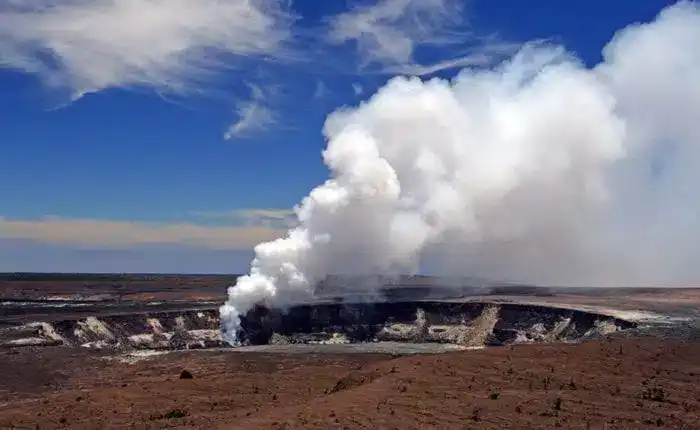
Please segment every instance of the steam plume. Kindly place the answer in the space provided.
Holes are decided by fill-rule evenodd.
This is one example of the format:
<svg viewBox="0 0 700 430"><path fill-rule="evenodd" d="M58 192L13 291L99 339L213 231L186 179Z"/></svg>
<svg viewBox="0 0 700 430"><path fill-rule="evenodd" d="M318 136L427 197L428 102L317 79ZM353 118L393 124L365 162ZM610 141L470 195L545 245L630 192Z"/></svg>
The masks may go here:
<svg viewBox="0 0 700 430"><path fill-rule="evenodd" d="M426 261L432 261L437 274L466 275L544 284L589 285L664 285L694 282L700 278L697 237L700 227L697 186L700 157L700 5L684 1L662 11L654 22L623 28L604 49L604 62L589 69L560 47L536 45L526 47L508 61L491 70L464 69L453 81L396 77L360 107L339 110L329 116L323 131L329 143L323 155L332 177L309 194L296 209L300 224L281 239L256 246L250 272L229 289L229 300L221 307L222 321L230 340L234 342L240 316L259 302L281 307L312 293L315 283L329 274L392 274L418 271Z"/></svg>

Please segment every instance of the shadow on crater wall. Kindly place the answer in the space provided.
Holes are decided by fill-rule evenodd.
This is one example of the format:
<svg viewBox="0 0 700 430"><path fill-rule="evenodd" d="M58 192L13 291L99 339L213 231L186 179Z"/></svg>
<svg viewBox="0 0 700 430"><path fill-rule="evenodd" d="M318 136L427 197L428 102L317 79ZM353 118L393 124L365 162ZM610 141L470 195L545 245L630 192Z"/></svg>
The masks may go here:
<svg viewBox="0 0 700 430"><path fill-rule="evenodd" d="M488 346L532 342L571 341L603 335L617 331L635 327L635 323L608 316L576 310L532 305L476 303L416 302L390 303L322 304L298 306L284 312L257 307L244 318L238 338L243 344L260 345L275 343L348 343L390 341L423 343L427 342L450 343L468 346Z"/></svg>
<svg viewBox="0 0 700 430"><path fill-rule="evenodd" d="M538 343L587 339L635 327L635 323L596 313L546 306L486 303L424 302L403 301L392 303L330 303L296 306L286 311L257 307L243 318L238 338L242 345L339 344L378 343L386 342L412 344L447 344L468 347L496 346L517 343ZM59 313L54 315L55 319L19 323L0 328L0 346L9 347L32 346L50 346L83 347L99 349L164 349L169 350L203 348L228 347L221 337L218 308L86 315L74 314L70 317Z"/></svg>

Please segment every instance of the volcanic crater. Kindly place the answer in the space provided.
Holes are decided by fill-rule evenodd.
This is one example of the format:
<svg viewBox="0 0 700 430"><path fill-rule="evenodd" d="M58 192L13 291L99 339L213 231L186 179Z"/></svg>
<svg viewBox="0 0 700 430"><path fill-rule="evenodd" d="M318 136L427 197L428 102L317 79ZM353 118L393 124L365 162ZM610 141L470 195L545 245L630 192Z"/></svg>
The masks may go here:
<svg viewBox="0 0 700 430"><path fill-rule="evenodd" d="M487 302L405 301L377 303L318 303L295 306L285 310L256 307L241 320L241 328L236 336L242 347L313 345L374 345L374 348L401 343L436 347L472 348L520 343L543 343L561 341L578 341L636 327L635 322L593 312L550 306ZM72 347L174 350L229 347L221 335L218 308L199 308L142 312L97 313L77 318L68 316L10 325L0 329L0 344L5 346L42 345L60 345Z"/></svg>

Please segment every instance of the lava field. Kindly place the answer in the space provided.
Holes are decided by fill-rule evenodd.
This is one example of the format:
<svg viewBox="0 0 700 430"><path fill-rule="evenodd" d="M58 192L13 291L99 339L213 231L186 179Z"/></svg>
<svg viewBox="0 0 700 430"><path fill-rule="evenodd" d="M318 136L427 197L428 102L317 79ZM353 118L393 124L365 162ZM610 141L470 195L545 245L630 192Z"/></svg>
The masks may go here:
<svg viewBox="0 0 700 430"><path fill-rule="evenodd" d="M0 380L0 428L232 428L416 428L700 428L700 398L699 389L700 289L596 288L533 288L525 286L482 285L476 282L441 288L439 279L413 278L367 292L363 281L354 289L342 279L325 283L312 302L283 311L258 307L244 317L237 337L242 345L233 348L222 340L218 310L233 279L215 276L32 275L0 275L0 354L5 372Z"/></svg>

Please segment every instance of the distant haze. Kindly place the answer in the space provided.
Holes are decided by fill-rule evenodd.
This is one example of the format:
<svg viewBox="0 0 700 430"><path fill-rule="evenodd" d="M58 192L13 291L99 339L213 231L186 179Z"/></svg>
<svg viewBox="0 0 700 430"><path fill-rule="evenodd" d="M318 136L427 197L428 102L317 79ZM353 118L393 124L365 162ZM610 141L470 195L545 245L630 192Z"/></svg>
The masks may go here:
<svg viewBox="0 0 700 430"><path fill-rule="evenodd" d="M52 244L23 240L0 240L0 272L111 273L168 273L189 274L212 273L219 274L240 273L253 255L252 251L231 249L221 250L179 245L144 245L120 249L109 249L94 247L80 247L58 244Z"/></svg>

